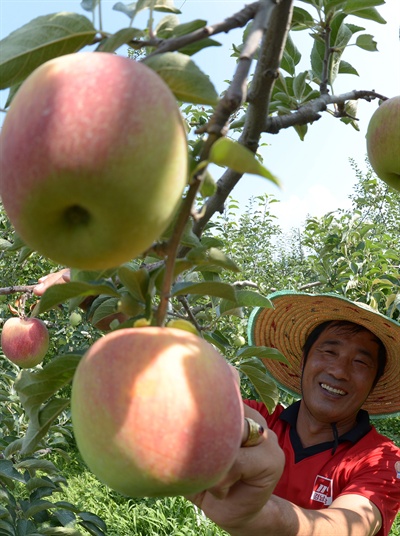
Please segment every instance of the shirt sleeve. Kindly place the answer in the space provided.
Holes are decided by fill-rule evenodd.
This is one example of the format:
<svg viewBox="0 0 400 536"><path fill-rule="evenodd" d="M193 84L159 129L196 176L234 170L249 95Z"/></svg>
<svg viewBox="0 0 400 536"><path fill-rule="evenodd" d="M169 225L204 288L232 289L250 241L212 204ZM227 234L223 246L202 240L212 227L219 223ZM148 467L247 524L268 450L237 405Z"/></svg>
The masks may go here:
<svg viewBox="0 0 400 536"><path fill-rule="evenodd" d="M392 443L388 440L373 449L359 453L355 459L349 460L348 467L342 476L347 482L341 490L340 495L351 494L358 494L367 498L376 505L380 511L382 518L382 528L380 534L388 534L400 507L400 450Z"/></svg>

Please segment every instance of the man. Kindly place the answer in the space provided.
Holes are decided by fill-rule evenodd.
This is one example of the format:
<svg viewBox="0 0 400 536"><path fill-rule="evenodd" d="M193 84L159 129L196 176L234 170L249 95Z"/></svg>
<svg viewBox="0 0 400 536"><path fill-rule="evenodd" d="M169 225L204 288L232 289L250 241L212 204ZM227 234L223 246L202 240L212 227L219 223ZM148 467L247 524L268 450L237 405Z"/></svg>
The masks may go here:
<svg viewBox="0 0 400 536"><path fill-rule="evenodd" d="M277 348L287 359L288 364L272 360L264 360L267 369L281 387L293 394L302 394L301 400L285 409L281 405L270 415L262 403L248 401L246 415L265 428L265 433L254 446L241 448L236 462L229 473L216 487L189 498L232 536L302 536L387 535L400 506L400 449L370 426L368 415L386 415L400 412L400 325L364 306L337 296L281 292L270 296L274 309L257 309L250 319L249 337L252 344Z"/></svg>

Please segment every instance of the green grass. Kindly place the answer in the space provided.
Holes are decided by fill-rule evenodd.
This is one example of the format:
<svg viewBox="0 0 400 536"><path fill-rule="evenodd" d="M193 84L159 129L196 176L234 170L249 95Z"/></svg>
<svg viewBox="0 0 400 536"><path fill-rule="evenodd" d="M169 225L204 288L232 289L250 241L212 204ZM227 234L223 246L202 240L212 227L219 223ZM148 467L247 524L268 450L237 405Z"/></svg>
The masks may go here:
<svg viewBox="0 0 400 536"><path fill-rule="evenodd" d="M68 480L68 486L63 494L57 499L69 501L83 510L96 514L103 519L107 526L107 536L226 536L226 533L209 520L190 502L181 497L169 497L161 499L128 499L111 490L99 482L95 476L85 468L77 453L71 453L72 461L68 463L63 459L57 459L56 463ZM82 528L82 534L88 534Z"/></svg>

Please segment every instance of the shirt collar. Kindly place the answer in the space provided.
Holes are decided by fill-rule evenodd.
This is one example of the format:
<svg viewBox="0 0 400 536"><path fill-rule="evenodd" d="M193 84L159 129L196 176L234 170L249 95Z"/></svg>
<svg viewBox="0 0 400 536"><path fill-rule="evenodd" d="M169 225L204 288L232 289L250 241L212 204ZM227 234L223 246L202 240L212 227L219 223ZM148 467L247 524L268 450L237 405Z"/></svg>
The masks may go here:
<svg viewBox="0 0 400 536"><path fill-rule="evenodd" d="M360 409L356 419L357 421L355 426L347 432L339 437L339 442L348 440L355 443L363 437L371 430L371 426L368 411ZM300 406L300 401L297 401L283 410L279 418L288 423L295 431L296 427L297 419Z"/></svg>

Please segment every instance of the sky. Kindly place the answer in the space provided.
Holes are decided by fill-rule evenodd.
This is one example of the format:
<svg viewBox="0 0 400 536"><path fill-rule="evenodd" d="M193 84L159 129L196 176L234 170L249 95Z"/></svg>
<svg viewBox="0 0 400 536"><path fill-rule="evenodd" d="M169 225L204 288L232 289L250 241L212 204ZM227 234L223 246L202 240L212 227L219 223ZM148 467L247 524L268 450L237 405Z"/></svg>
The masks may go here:
<svg viewBox="0 0 400 536"><path fill-rule="evenodd" d="M353 158L360 169L365 169L366 145L365 136L369 120L378 105L376 100L369 103L361 101L358 108L359 132L326 113L310 127L304 142L299 139L293 128L282 131L277 135L263 134L261 141L263 145L261 152L265 166L281 180L282 190L259 176L245 175L233 191L232 196L244 208L250 198L268 192L281 202L274 204L274 211L282 228L286 230L301 226L307 215L320 217L329 211L350 206L349 197L357 180L348 160ZM400 42L399 38L400 0L388 0L378 10L388 23L383 25L364 19L348 17L348 21L365 28L364 33L371 33L377 42L378 52L368 52L354 46L348 48L342 58L353 65L359 73L359 77L352 75L339 75L333 91L338 94L355 89L364 90L374 90L390 98L400 94ZM82 9L80 0L0 0L0 40L37 16L63 11L75 11L91 18L92 14ZM241 42L242 30L238 29L228 34L214 36L224 46L208 48L193 56L195 63L209 75L219 93L227 88L226 80L231 79L235 69L235 60L231 58L232 44ZM174 5L183 12L179 16L181 23L201 18L211 24L219 22L241 9L249 2L234 0L175 0ZM112 9L117 0L102 0L103 30L113 32L129 25L129 20L125 14ZM303 57L298 68L300 72L308 68L308 60L312 44L306 32L296 32L293 37ZM0 92L0 107L4 107L7 92ZM215 178L219 178L219 169L212 169ZM156 22L166 14L156 13ZM300 7L309 8L305 3L296 2ZM138 17L136 27L145 20ZM4 117L1 113L0 124ZM117 53L124 53L122 48Z"/></svg>

